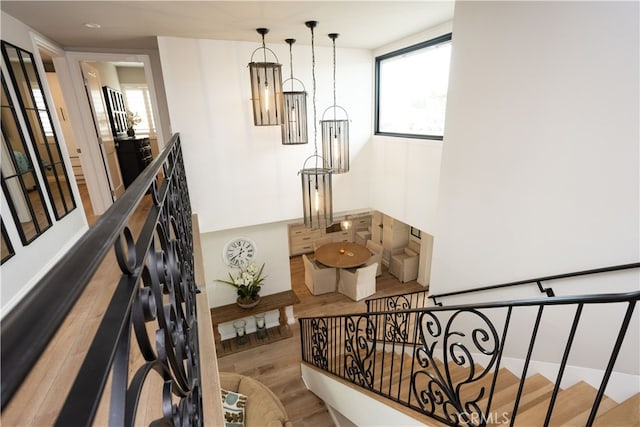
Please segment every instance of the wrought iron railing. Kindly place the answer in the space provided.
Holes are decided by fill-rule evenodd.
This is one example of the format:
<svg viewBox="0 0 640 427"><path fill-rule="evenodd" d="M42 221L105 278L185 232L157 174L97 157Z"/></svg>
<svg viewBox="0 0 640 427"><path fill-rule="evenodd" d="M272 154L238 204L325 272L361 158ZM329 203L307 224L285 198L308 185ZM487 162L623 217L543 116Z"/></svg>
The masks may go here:
<svg viewBox="0 0 640 427"><path fill-rule="evenodd" d="M407 293L381 297L368 299L365 301L368 312L375 312L397 310L408 310L414 308L421 308L427 306L429 295L428 289Z"/></svg>
<svg viewBox="0 0 640 427"><path fill-rule="evenodd" d="M428 289L402 294L373 298L366 300L367 311L372 312L394 310L405 310L426 307L429 298L436 306L442 306L442 299L448 297L489 291L503 288L516 287L522 287L536 285L540 293L544 293L548 297L554 297L556 292L550 287L544 287L545 282L554 281L579 277L583 276L600 274L637 268L640 268L640 263L631 263L627 264L614 266L543 277L488 286L469 289L445 293L430 295Z"/></svg>
<svg viewBox="0 0 640 427"><path fill-rule="evenodd" d="M443 305L438 299L454 296L473 293L484 292L497 289L512 287L530 286L536 285L540 293L544 293L549 297L554 297L556 292L550 287L546 287L542 284L547 282L573 278L583 276L593 275L636 268L640 268L640 263L631 263L627 264L607 267L555 275L548 276L525 280L463 290L445 293L430 295L429 297L435 305Z"/></svg>
<svg viewBox="0 0 640 427"><path fill-rule="evenodd" d="M497 416L513 425L516 419L528 374L536 351L544 352L544 361L549 362L553 352L545 350L550 347L559 350L556 356L557 372L552 391L548 400L544 425L549 423L566 369L572 356L580 354L587 338L591 347L597 342L600 350L609 343L604 356L598 361L602 376L585 426L593 423L626 336L640 296L640 291L626 293L547 298L503 302L366 313L300 319L302 361L430 417L451 425L484 426ZM492 413L492 399L505 348L517 352L523 368L514 375L520 377L518 389L508 411L498 414ZM601 309L608 312L597 317L599 323L607 323L605 327L585 331ZM567 336L560 341L557 334L563 328ZM554 330L551 334L538 333L542 328ZM558 321L565 315L564 324Z"/></svg>
<svg viewBox="0 0 640 427"><path fill-rule="evenodd" d="M105 258L113 250L122 275L114 278L113 294L77 376L55 422L56 426L87 426L92 424L103 395L109 396L109 425L134 426L139 398L143 388L155 376L165 386L156 392L162 412L155 422L159 425L203 425L201 395L199 349L195 299L197 288L194 277L194 267L191 210L179 137L176 133L159 155L77 243L35 287L28 297L2 320L2 407L9 401ZM130 218L148 192L153 201L136 239L129 226ZM131 354L142 354L138 360Z"/></svg>

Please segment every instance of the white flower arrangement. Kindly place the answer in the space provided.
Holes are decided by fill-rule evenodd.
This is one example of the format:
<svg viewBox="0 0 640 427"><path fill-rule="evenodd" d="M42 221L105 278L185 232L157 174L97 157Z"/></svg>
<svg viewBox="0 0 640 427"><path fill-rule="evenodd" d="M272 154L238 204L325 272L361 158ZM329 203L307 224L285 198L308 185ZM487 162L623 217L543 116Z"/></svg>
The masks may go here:
<svg viewBox="0 0 640 427"><path fill-rule="evenodd" d="M241 268L237 275L235 277L229 272L229 280L216 280L219 282L231 285L236 288L238 297L241 300L257 300L263 282L266 276L263 276L264 264L258 269L254 263L249 263Z"/></svg>
<svg viewBox="0 0 640 427"><path fill-rule="evenodd" d="M137 112L133 112L127 109L126 114L126 120L127 128L131 129L136 125L140 123L141 123L142 119L138 114Z"/></svg>

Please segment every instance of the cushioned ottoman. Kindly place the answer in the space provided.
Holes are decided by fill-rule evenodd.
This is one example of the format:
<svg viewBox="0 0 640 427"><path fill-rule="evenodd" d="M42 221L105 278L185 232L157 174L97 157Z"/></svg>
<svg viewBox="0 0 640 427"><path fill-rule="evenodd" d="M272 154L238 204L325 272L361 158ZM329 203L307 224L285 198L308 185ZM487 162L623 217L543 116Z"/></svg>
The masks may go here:
<svg viewBox="0 0 640 427"><path fill-rule="evenodd" d="M285 409L280 401L270 389L258 381L249 377L234 373L220 372L220 378L221 388L225 390L237 392L248 397L245 408L245 421L244 425L248 427L277 427L281 426L292 427Z"/></svg>

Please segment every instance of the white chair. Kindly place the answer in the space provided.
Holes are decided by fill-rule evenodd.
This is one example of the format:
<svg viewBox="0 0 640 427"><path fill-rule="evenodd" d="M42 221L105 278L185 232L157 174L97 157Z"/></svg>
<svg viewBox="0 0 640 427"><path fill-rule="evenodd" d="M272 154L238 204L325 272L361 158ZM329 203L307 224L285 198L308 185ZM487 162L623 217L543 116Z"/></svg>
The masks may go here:
<svg viewBox="0 0 640 427"><path fill-rule="evenodd" d="M367 230L362 230L364 231L358 231L355 233L355 237L354 239L355 243L359 244L364 245L366 244L367 240L371 239L371 232Z"/></svg>
<svg viewBox="0 0 640 427"><path fill-rule="evenodd" d="M419 244L414 241L410 241L408 247L392 250L390 259L389 272L403 283L409 281L417 279L419 267Z"/></svg>
<svg viewBox="0 0 640 427"><path fill-rule="evenodd" d="M305 284L313 296L337 291L336 290L336 268L322 266L318 263L310 260L307 256L303 254L302 258L305 270Z"/></svg>
<svg viewBox="0 0 640 427"><path fill-rule="evenodd" d="M376 293L376 271L378 266L377 263L373 263L373 264L353 270L345 269L340 269L340 278L338 286L338 291L355 301L358 301Z"/></svg>
<svg viewBox="0 0 640 427"><path fill-rule="evenodd" d="M374 262L378 263L378 267L376 273L376 277L382 275L382 266L383 246L371 240L366 240L366 246L372 254L371 258L367 261L366 265L370 265L374 263Z"/></svg>

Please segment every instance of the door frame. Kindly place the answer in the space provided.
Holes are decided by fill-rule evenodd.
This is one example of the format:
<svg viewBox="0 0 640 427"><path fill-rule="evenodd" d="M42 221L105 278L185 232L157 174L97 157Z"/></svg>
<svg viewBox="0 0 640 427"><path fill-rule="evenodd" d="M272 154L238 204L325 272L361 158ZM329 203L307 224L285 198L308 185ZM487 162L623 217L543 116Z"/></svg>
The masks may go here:
<svg viewBox="0 0 640 427"><path fill-rule="evenodd" d="M85 62L138 62L144 64L144 70L152 105L157 136L159 145L163 144L165 140L162 129L150 58L147 54L112 53L78 52L65 52L66 61L62 60L60 66L66 70L65 74L68 78L60 81L64 96L73 100L73 108L69 108L69 114L77 144L81 151L80 159L85 175L85 179L95 215L100 215L113 204L108 178L102 162L102 157L97 132L86 91L80 63ZM58 64L54 59L54 64L58 71Z"/></svg>
<svg viewBox="0 0 640 427"><path fill-rule="evenodd" d="M84 81L86 94L91 108L92 115L100 143L98 144L102 158L102 163L106 173L109 184L109 190L112 196L112 200L116 200L124 191L124 184L118 158L116 152L116 145L115 136L113 135L105 99L101 77L93 62L84 61L80 63Z"/></svg>
<svg viewBox="0 0 640 427"><path fill-rule="evenodd" d="M48 82L40 53L40 49L44 50L52 57L56 71L56 75L60 84L66 103L67 99L63 87L63 81L68 81L69 77L68 70L66 66L65 53L58 45L38 34L30 33L33 47L33 53L35 60L35 66L40 77L41 83L46 101L49 106L55 110L55 103L52 96L52 92ZM51 119L52 125L59 141L59 145L63 162L67 171L67 175L70 180L71 188L74 199L79 207L82 203L82 200L73 171L73 167L71 163L71 155L69 152L60 123L54 110ZM81 165L84 169L85 165L82 162L82 156L80 153ZM67 109L76 107L72 103ZM74 122L69 116L73 128Z"/></svg>

